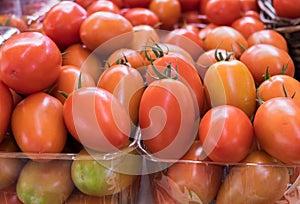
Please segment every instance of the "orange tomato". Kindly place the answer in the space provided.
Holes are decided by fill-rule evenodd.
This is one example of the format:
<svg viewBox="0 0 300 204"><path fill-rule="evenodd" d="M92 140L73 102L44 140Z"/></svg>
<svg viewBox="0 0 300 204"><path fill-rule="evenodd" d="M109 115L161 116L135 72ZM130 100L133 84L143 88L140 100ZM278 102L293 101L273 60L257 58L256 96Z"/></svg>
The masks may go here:
<svg viewBox="0 0 300 204"><path fill-rule="evenodd" d="M4 138L5 134L9 128L11 116L13 109L14 103L13 99L12 94L8 87L0 81L0 93L1 97L0 102L0 141L0 144Z"/></svg>
<svg viewBox="0 0 300 204"><path fill-rule="evenodd" d="M235 20L231 25L231 27L232 27L241 33L245 38L246 40L252 34L257 31L264 30L265 28L265 24L260 20L256 18L247 16L243 16Z"/></svg>

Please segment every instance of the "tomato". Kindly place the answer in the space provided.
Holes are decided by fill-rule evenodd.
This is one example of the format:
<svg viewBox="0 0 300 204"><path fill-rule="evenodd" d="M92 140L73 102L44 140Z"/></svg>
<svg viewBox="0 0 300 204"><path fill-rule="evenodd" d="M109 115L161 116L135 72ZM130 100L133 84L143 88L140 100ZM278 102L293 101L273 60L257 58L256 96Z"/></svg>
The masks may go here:
<svg viewBox="0 0 300 204"><path fill-rule="evenodd" d="M81 76L81 87L84 87L95 86L95 82L91 75L88 73L83 71L82 73L80 70L81 69L77 67L72 65L63 65L60 74L56 82L55 88L52 90L51 95L55 96L57 98L63 103L65 102L66 98L65 96L60 93L61 92L65 92L63 93L69 94L73 91L78 88L79 84L79 76Z"/></svg>
<svg viewBox="0 0 300 204"><path fill-rule="evenodd" d="M258 31L257 31L250 35L247 40L248 42L249 47L256 44L270 44L278 48L282 49L287 52L288 52L288 48L287 41L278 31L271 29L266 29Z"/></svg>
<svg viewBox="0 0 300 204"><path fill-rule="evenodd" d="M1 14L0 17L0 26L9 26L14 27L18 29L22 32L27 30L28 28L28 26L24 20L20 17L16 15L12 14L13 15L7 14Z"/></svg>
<svg viewBox="0 0 300 204"><path fill-rule="evenodd" d="M144 25L157 26L159 23L159 19L158 15L149 9L147 8L130 8L124 15L124 17L130 21L133 26L140 25Z"/></svg>
<svg viewBox="0 0 300 204"><path fill-rule="evenodd" d="M252 117L256 109L256 89L254 80L249 70L243 63L238 60L232 60L228 61L221 61L216 63L209 67L205 74L204 81L205 92L210 106L213 107L221 105L232 105L237 107L243 110L248 116L248 117Z"/></svg>
<svg viewBox="0 0 300 204"><path fill-rule="evenodd" d="M172 30L179 20L181 15L181 6L179 0L152 0L149 6L149 9L155 13L158 17L160 21L161 25L160 26L161 29Z"/></svg>
<svg viewBox="0 0 300 204"><path fill-rule="evenodd" d="M98 0L74 0L74 2L78 4L84 8L87 9L87 7L93 3L94 2Z"/></svg>
<svg viewBox="0 0 300 204"><path fill-rule="evenodd" d="M181 5L182 11L184 12L188 11L197 10L197 9L199 6L201 0L179 0L179 1Z"/></svg>
<svg viewBox="0 0 300 204"><path fill-rule="evenodd" d="M11 123L12 129L13 134L18 145L23 152L45 153L58 153L62 151L65 145L67 136L67 131L63 119L63 105L59 100L52 96L48 94L42 92L38 92L28 96L21 101L14 109L12 115Z"/></svg>
<svg viewBox="0 0 300 204"><path fill-rule="evenodd" d="M149 5L151 2L151 0L142 0L144 1L138 0L123 0L123 3L125 7L133 8L136 7L142 7L146 8L150 6Z"/></svg>
<svg viewBox="0 0 300 204"><path fill-rule="evenodd" d="M243 16L235 20L231 25L231 27L232 27L241 33L245 38L246 40L252 34L257 31L264 30L265 28L265 24L260 20L259 19L247 16Z"/></svg>
<svg viewBox="0 0 300 204"><path fill-rule="evenodd" d="M246 159L241 162L244 163L250 163L250 165L237 164L230 167L229 173L225 178L224 182L221 186L216 199L216 204L231 203L241 204L244 203L276 203L283 195L289 185L289 172L287 168L283 166L279 166L280 164L269 155L262 151L254 151L248 155ZM269 186L266 188L266 184Z"/></svg>
<svg viewBox="0 0 300 204"><path fill-rule="evenodd" d="M241 11L242 5L240 0L210 0L206 3L205 12L205 13L209 22L218 25L227 26L231 25L233 21L241 17Z"/></svg>
<svg viewBox="0 0 300 204"><path fill-rule="evenodd" d="M204 41L204 46L205 50L215 49L217 48L226 50L229 52L233 52L235 57L238 59L244 51L244 50L248 48L248 43L244 36L238 31L235 29L229 26L219 26L215 28L214 28L209 32L207 33L205 38Z"/></svg>
<svg viewBox="0 0 300 204"><path fill-rule="evenodd" d="M73 181L75 185L82 193L93 196L109 196L114 195L120 193L124 190L132 185L137 178L137 175L125 174L118 168L122 167L112 165L110 160L105 161L95 160L91 154L90 156L84 148L79 154L77 159L73 161L71 169L71 176ZM123 159L121 158L112 158L115 159Z"/></svg>
<svg viewBox="0 0 300 204"><path fill-rule="evenodd" d="M117 195L109 196L91 196L83 193L78 190L78 192L76 191L72 193L69 197L66 202L68 204L83 204L81 203L88 204L118 204L118 197Z"/></svg>
<svg viewBox="0 0 300 204"><path fill-rule="evenodd" d="M267 152L272 156L277 159L285 163L300 163L299 153L300 137L299 138L300 124L299 116L300 108L300 102L287 97L277 97L268 100L258 107L254 119L253 124L256 138L259 143L260 147Z"/></svg>
<svg viewBox="0 0 300 204"><path fill-rule="evenodd" d="M264 81L258 86L257 91L261 100L266 101L272 98L277 97L284 97L287 93L287 97L293 97L294 100L300 101L300 82L296 79L293 77L286 75L281 75L274 75Z"/></svg>
<svg viewBox="0 0 300 204"><path fill-rule="evenodd" d="M19 199L16 192L16 184L13 184L5 188L0 191L0 200L5 200L6 204L23 204Z"/></svg>
<svg viewBox="0 0 300 204"><path fill-rule="evenodd" d="M106 1L102 1L102 0L100 1L95 1L90 4L87 8L86 10L88 15L89 15L98 11L106 11L114 13L119 13L120 11L120 9L114 2L105 0Z"/></svg>
<svg viewBox="0 0 300 204"><path fill-rule="evenodd" d="M80 43L76 43L69 46L64 50L63 55L62 61L62 65L71 65L79 67L82 71L84 71L88 73L92 76L95 81L97 81L100 75L101 71L101 66L102 66L100 61L97 57L91 50L87 49L87 47Z"/></svg>
<svg viewBox="0 0 300 204"><path fill-rule="evenodd" d="M121 103L114 95L105 89L94 87L83 87L72 92L65 101L63 111L64 120L67 128L71 135L79 141L83 145L88 148L102 152L110 152L119 150L126 146L130 136L131 130L130 116L123 105ZM85 106L85 110L81 108Z"/></svg>
<svg viewBox="0 0 300 204"><path fill-rule="evenodd" d="M1 143L10 125L10 121L12 112L13 111L14 103L12 94L9 88L4 84L0 81L0 94L1 96L0 103L0 143Z"/></svg>
<svg viewBox="0 0 300 204"><path fill-rule="evenodd" d="M291 19L295 18L299 18L300 16L300 6L297 0L273 0L273 6L276 14L280 17L291 18Z"/></svg>
<svg viewBox="0 0 300 204"><path fill-rule="evenodd" d="M230 105L221 105L210 108L202 118L200 122L198 134L200 140L204 151L212 161L218 162L229 163L235 163L239 162L247 156L253 143L254 133L251 120L240 108ZM231 148L234 146L236 148Z"/></svg>
<svg viewBox="0 0 300 204"><path fill-rule="evenodd" d="M257 12L259 11L249 10L245 12L243 16L246 16L255 18L260 20L260 14Z"/></svg>
<svg viewBox="0 0 300 204"><path fill-rule="evenodd" d="M205 15L205 11L207 3L211 0L200 0L198 10L199 10L199 14L204 15Z"/></svg>
<svg viewBox="0 0 300 204"><path fill-rule="evenodd" d="M207 34L212 30L217 27L218 27L217 25L210 23L208 24L203 28L201 29L200 30L198 34L199 36L202 40L205 40Z"/></svg>
<svg viewBox="0 0 300 204"><path fill-rule="evenodd" d="M202 16L200 16L199 12L196 10L190 10L192 11L187 11L183 12L179 21L182 26L179 27L185 27L186 24L192 24L196 27L200 27L201 23L203 23L203 19Z"/></svg>
<svg viewBox="0 0 300 204"><path fill-rule="evenodd" d="M258 12L259 10L259 8L257 0L241 0L242 12L246 13L246 12L250 11L254 11Z"/></svg>
<svg viewBox="0 0 300 204"><path fill-rule="evenodd" d="M60 51L55 43L48 37L38 32L22 32L24 33L17 34L8 39L0 48L0 79L9 87L21 94L29 94L43 90L52 86L59 74L62 61L62 57Z"/></svg>
<svg viewBox="0 0 300 204"><path fill-rule="evenodd" d="M142 52L141 54L143 54L143 52L141 51L145 50L145 46L152 46L156 43L160 41L159 33L152 27L148 25L138 25L133 27L133 37L131 47L134 50Z"/></svg>
<svg viewBox="0 0 300 204"><path fill-rule="evenodd" d="M110 12L104 11L99 11L88 16L83 22L80 28L80 37L82 41L87 47L89 49L93 51L94 50L103 43L108 40L119 35L123 34L127 32L132 32L133 28L132 24L124 17L121 15Z"/></svg>
<svg viewBox="0 0 300 204"><path fill-rule="evenodd" d="M144 81L142 76L139 71L133 68L129 67L125 65L114 65L103 72L99 79L97 83L97 87L105 89L112 93L115 97L119 99L121 103L125 106L130 116L131 120L134 125L138 125L138 113L140 100L142 96L144 89Z"/></svg>
<svg viewBox="0 0 300 204"><path fill-rule="evenodd" d="M46 14L43 20L43 29L44 33L52 39L60 48L64 48L74 43L80 42L80 37L79 32L81 24L87 16L87 11L77 3L70 1L61 1L53 6Z"/></svg>
<svg viewBox="0 0 300 204"><path fill-rule="evenodd" d="M139 115L139 122L141 129L142 140L145 145L147 150L155 157L167 159L180 159L187 151L194 140L195 134L197 127L195 114L196 110L194 105L194 101L191 93L188 87L181 81L169 78L157 80L150 83L146 89L145 89L140 102Z"/></svg>
<svg viewBox="0 0 300 204"><path fill-rule="evenodd" d="M16 191L19 199L24 203L43 203L48 204L52 203L63 204L66 200L71 194L74 189L74 185L72 181L71 174L71 164L72 164L70 160L63 160L56 159L45 162L42 162L30 160L26 163L21 172L19 178L17 182Z"/></svg>
<svg viewBox="0 0 300 204"><path fill-rule="evenodd" d="M257 84L260 84L264 80L263 76L265 75L267 69L271 76L282 73L293 77L295 72L295 66L293 61L290 55L285 51L272 45L268 44L257 44L250 47L244 51L239 60L244 63L252 74L254 79Z"/></svg>
<svg viewBox="0 0 300 204"><path fill-rule="evenodd" d="M167 169L166 178L169 186L169 194L177 201L181 203L195 202L200 201L203 203L209 203L214 200L214 199L217 194L222 179L223 167L218 165L204 163L209 160L203 158L203 153L201 144L199 141L195 141L185 156L180 159L183 160L174 164ZM184 162L187 160L193 162ZM200 161L204 162L202 163L198 161Z"/></svg>

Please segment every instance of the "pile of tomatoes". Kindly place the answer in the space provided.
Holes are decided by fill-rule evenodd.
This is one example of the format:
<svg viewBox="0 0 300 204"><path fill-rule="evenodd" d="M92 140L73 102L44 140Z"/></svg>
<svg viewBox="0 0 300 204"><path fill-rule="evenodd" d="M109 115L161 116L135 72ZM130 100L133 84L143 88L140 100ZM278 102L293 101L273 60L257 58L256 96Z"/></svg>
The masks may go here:
<svg viewBox="0 0 300 204"><path fill-rule="evenodd" d="M0 179L0 200L9 198L9 203L104 203L137 203L139 180L142 174L150 177L153 203L288 203L297 198L298 176L300 157L300 82L294 77L297 69L290 55L286 39L277 31L266 28L259 15L259 6L255 0L75 0L71 1L58 1L40 16L20 16L6 14L0 15L0 24L6 28L14 27L20 30L0 45L0 156ZM15 159L12 155L21 156Z"/></svg>

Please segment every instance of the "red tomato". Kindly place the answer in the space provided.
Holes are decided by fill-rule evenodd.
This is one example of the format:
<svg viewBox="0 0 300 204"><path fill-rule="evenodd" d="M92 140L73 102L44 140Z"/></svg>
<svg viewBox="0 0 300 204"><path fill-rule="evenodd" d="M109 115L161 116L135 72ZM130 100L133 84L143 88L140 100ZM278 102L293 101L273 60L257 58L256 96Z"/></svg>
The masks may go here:
<svg viewBox="0 0 300 204"><path fill-rule="evenodd" d="M272 45L266 44L257 44L252 46L245 50L239 60L244 63L250 71L256 83L259 84L264 80L263 76L265 75L267 69L271 76L282 73L285 68L284 74L288 75L293 77L295 72L295 66L293 61L291 57L287 52Z"/></svg>
<svg viewBox="0 0 300 204"><path fill-rule="evenodd" d="M231 27L232 27L241 33L245 38L246 40L252 34L257 31L264 30L265 28L265 24L260 20L259 19L247 16L243 16L235 20L231 25Z"/></svg>
<svg viewBox="0 0 300 204"><path fill-rule="evenodd" d="M17 34L8 39L2 47L1 45L0 66L0 79L9 87L21 94L29 94L43 90L52 86L59 74L62 61L62 57L60 51L55 43L48 37L38 32L22 32L24 33Z"/></svg>
<svg viewBox="0 0 300 204"><path fill-rule="evenodd" d="M198 134L200 140L203 147L203 150L210 159L215 162L232 163L240 162L242 160L248 155L252 146L254 135L253 127L250 119L241 109L231 105L219 105L221 106L216 106L207 111L205 115L202 118L200 122Z"/></svg>
<svg viewBox="0 0 300 204"><path fill-rule="evenodd" d="M200 0L199 7L198 8L199 12L201 15L205 15L205 11L207 3L211 0Z"/></svg>
<svg viewBox="0 0 300 204"><path fill-rule="evenodd" d="M110 12L104 11L99 11L88 16L83 22L80 29L80 37L82 41L87 47L89 49L93 51L94 50L103 43L112 38L125 33L133 31L133 27L131 23L127 19L121 15Z"/></svg>
<svg viewBox="0 0 300 204"><path fill-rule="evenodd" d="M245 13L248 11L259 11L259 7L257 1L258 0L241 0L242 11Z"/></svg>
<svg viewBox="0 0 300 204"><path fill-rule="evenodd" d="M159 23L159 19L156 13L147 8L130 8L124 15L124 17L130 21L133 26L140 25L144 25L157 26Z"/></svg>
<svg viewBox="0 0 300 204"><path fill-rule="evenodd" d="M139 122L141 129L143 143L145 144L147 150L155 157L166 159L179 159L188 151L195 138L195 131L197 130L196 123L194 103L190 90L183 82L174 79L166 78L167 79L162 79L151 82L145 90L140 101L139 116Z"/></svg>
<svg viewBox="0 0 300 204"><path fill-rule="evenodd" d="M139 0L123 0L123 3L125 7L129 7L131 8L138 7L142 7L146 8L150 6L149 5L151 2L151 0L141 0L143 1Z"/></svg>
<svg viewBox="0 0 300 204"><path fill-rule="evenodd" d="M288 52L288 48L287 41L278 31L271 29L265 29L263 30L257 31L250 35L248 39L247 39L249 47L256 44L269 44L274 45L274 46L284 50L284 51Z"/></svg>
<svg viewBox="0 0 300 204"><path fill-rule="evenodd" d="M200 29L199 34L198 32L199 37L203 40L205 40L207 34L215 28L218 27L217 25L209 23L210 24L207 24L204 28Z"/></svg>
<svg viewBox="0 0 300 204"><path fill-rule="evenodd" d="M243 13L245 14L242 16L246 16L255 18L260 20L260 14L257 12L259 11L249 10Z"/></svg>
<svg viewBox="0 0 300 204"><path fill-rule="evenodd" d="M84 8L86 9L87 7L93 3L94 2L99 0L74 0L74 2L78 4Z"/></svg>
<svg viewBox="0 0 300 204"><path fill-rule="evenodd" d="M2 142L7 131L9 127L10 123L11 116L14 105L13 100L12 94L8 87L0 81L0 96L1 94L0 104L0 143Z"/></svg>
<svg viewBox="0 0 300 204"><path fill-rule="evenodd" d="M28 96L20 102L18 104L14 109L12 115L11 123L12 129L13 134L18 145L23 152L46 153L58 153L62 151L66 143L67 136L67 132L66 128L64 124L63 115L63 106L61 102L54 97L42 92L38 92Z"/></svg>
<svg viewBox="0 0 300 204"><path fill-rule="evenodd" d="M181 14L181 6L179 0L152 0L149 6L149 9L155 13L158 17L161 23L160 28L170 30L168 29L173 29L174 27L178 22L180 18Z"/></svg>
<svg viewBox="0 0 300 204"><path fill-rule="evenodd" d="M268 100L263 103L257 110L253 121L254 131L258 142L261 149L265 151L275 158L285 163L300 163L300 139L299 135L300 129L300 102L287 97L277 97Z"/></svg>
<svg viewBox="0 0 300 204"><path fill-rule="evenodd" d="M129 114L132 122L134 125L138 125L138 119L139 105L144 89L144 81L142 76L139 71L133 68L129 67L125 65L114 65L103 72L100 77L97 83L97 87L105 89L112 93L124 106Z"/></svg>
<svg viewBox="0 0 300 204"><path fill-rule="evenodd" d="M218 25L224 25L228 26L232 24L233 21L241 17L241 13L242 5L240 0L209 0L206 5L205 9L205 13L209 22Z"/></svg>
<svg viewBox="0 0 300 204"><path fill-rule="evenodd" d="M66 100L64 104L63 114L66 126L71 135L87 148L102 152L110 152L117 151L127 145L130 136L131 128L130 118L128 113L125 108L117 98L113 96L114 95L105 89L94 87L83 87L72 92ZM83 110L82 107L86 107Z"/></svg>
<svg viewBox="0 0 300 204"><path fill-rule="evenodd" d="M168 186L166 186L162 180L161 185L165 187L165 189L169 189L168 192L175 200L181 203L196 202L200 200L204 203L209 203L214 200L215 197L221 184L222 175L223 171L223 167L219 165L209 164L205 163L210 161L203 158L203 152L201 143L199 141L195 141L186 155L183 156L180 161L174 164L167 169L166 177ZM188 160L193 162L184 162ZM188 191L189 193L185 193ZM204 163L199 162L200 161Z"/></svg>
<svg viewBox="0 0 300 204"><path fill-rule="evenodd" d="M245 38L240 32L233 28L229 26L219 26L215 28L214 28L209 32L207 34L204 40L204 46L205 50L215 49L217 48L226 50L229 52L233 52L235 57L238 59L244 51L244 50L248 48L248 44L246 39Z"/></svg>
<svg viewBox="0 0 300 204"><path fill-rule="evenodd" d="M298 1L296 0L273 0L273 6L276 13L279 17L292 18L299 18L300 16L300 5Z"/></svg>
<svg viewBox="0 0 300 204"><path fill-rule="evenodd" d="M119 13L120 11L120 9L114 2L105 0L100 0L92 2L92 3L88 6L86 10L88 15L89 15L98 11L106 11L114 13Z"/></svg>
<svg viewBox="0 0 300 204"><path fill-rule="evenodd" d="M229 61L221 61L216 63L209 67L205 74L204 81L205 92L208 102L211 107L222 105L232 105L237 107L243 110L247 114L249 118L252 117L256 109L256 90L255 83L250 71L248 69L243 63L238 60L231 60Z"/></svg>
<svg viewBox="0 0 300 204"><path fill-rule="evenodd" d="M183 12L195 10L199 10L197 8L199 7L200 1L203 1L201 0L179 0Z"/></svg>
<svg viewBox="0 0 300 204"><path fill-rule="evenodd" d="M52 39L60 48L64 48L72 44L80 42L80 38L79 31L81 24L86 17L87 17L87 13L85 9L78 4L71 1L61 1L53 6L46 14L43 20L43 29L44 33Z"/></svg>
<svg viewBox="0 0 300 204"><path fill-rule="evenodd" d="M18 29L22 32L27 30L28 29L28 25L26 24L25 20L18 16L13 14L12 15L6 14L1 14L0 17L0 26L9 26L14 27Z"/></svg>

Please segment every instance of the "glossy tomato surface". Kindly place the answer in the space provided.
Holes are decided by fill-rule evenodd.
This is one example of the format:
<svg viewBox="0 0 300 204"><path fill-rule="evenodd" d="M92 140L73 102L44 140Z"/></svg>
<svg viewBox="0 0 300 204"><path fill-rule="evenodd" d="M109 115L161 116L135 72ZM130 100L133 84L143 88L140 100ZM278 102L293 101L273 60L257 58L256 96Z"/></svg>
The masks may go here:
<svg viewBox="0 0 300 204"><path fill-rule="evenodd" d="M0 113L1 111L0 120L0 144L4 137L5 135L8 130L10 123L11 116L13 109L14 104L13 97L11 92L7 86L1 82L0 83L0 93L1 97L0 104Z"/></svg>
<svg viewBox="0 0 300 204"><path fill-rule="evenodd" d="M143 8L135 7L137 8L132 8L127 11L124 15L124 17L128 19L131 23L133 26L140 25L149 25L155 27L153 26L158 26L160 20L159 19L156 13L147 8Z"/></svg>
<svg viewBox="0 0 300 204"><path fill-rule="evenodd" d="M273 6L276 13L279 17L289 18L293 19L294 18L299 18L300 16L300 6L297 0L274 0L273 2Z"/></svg>

